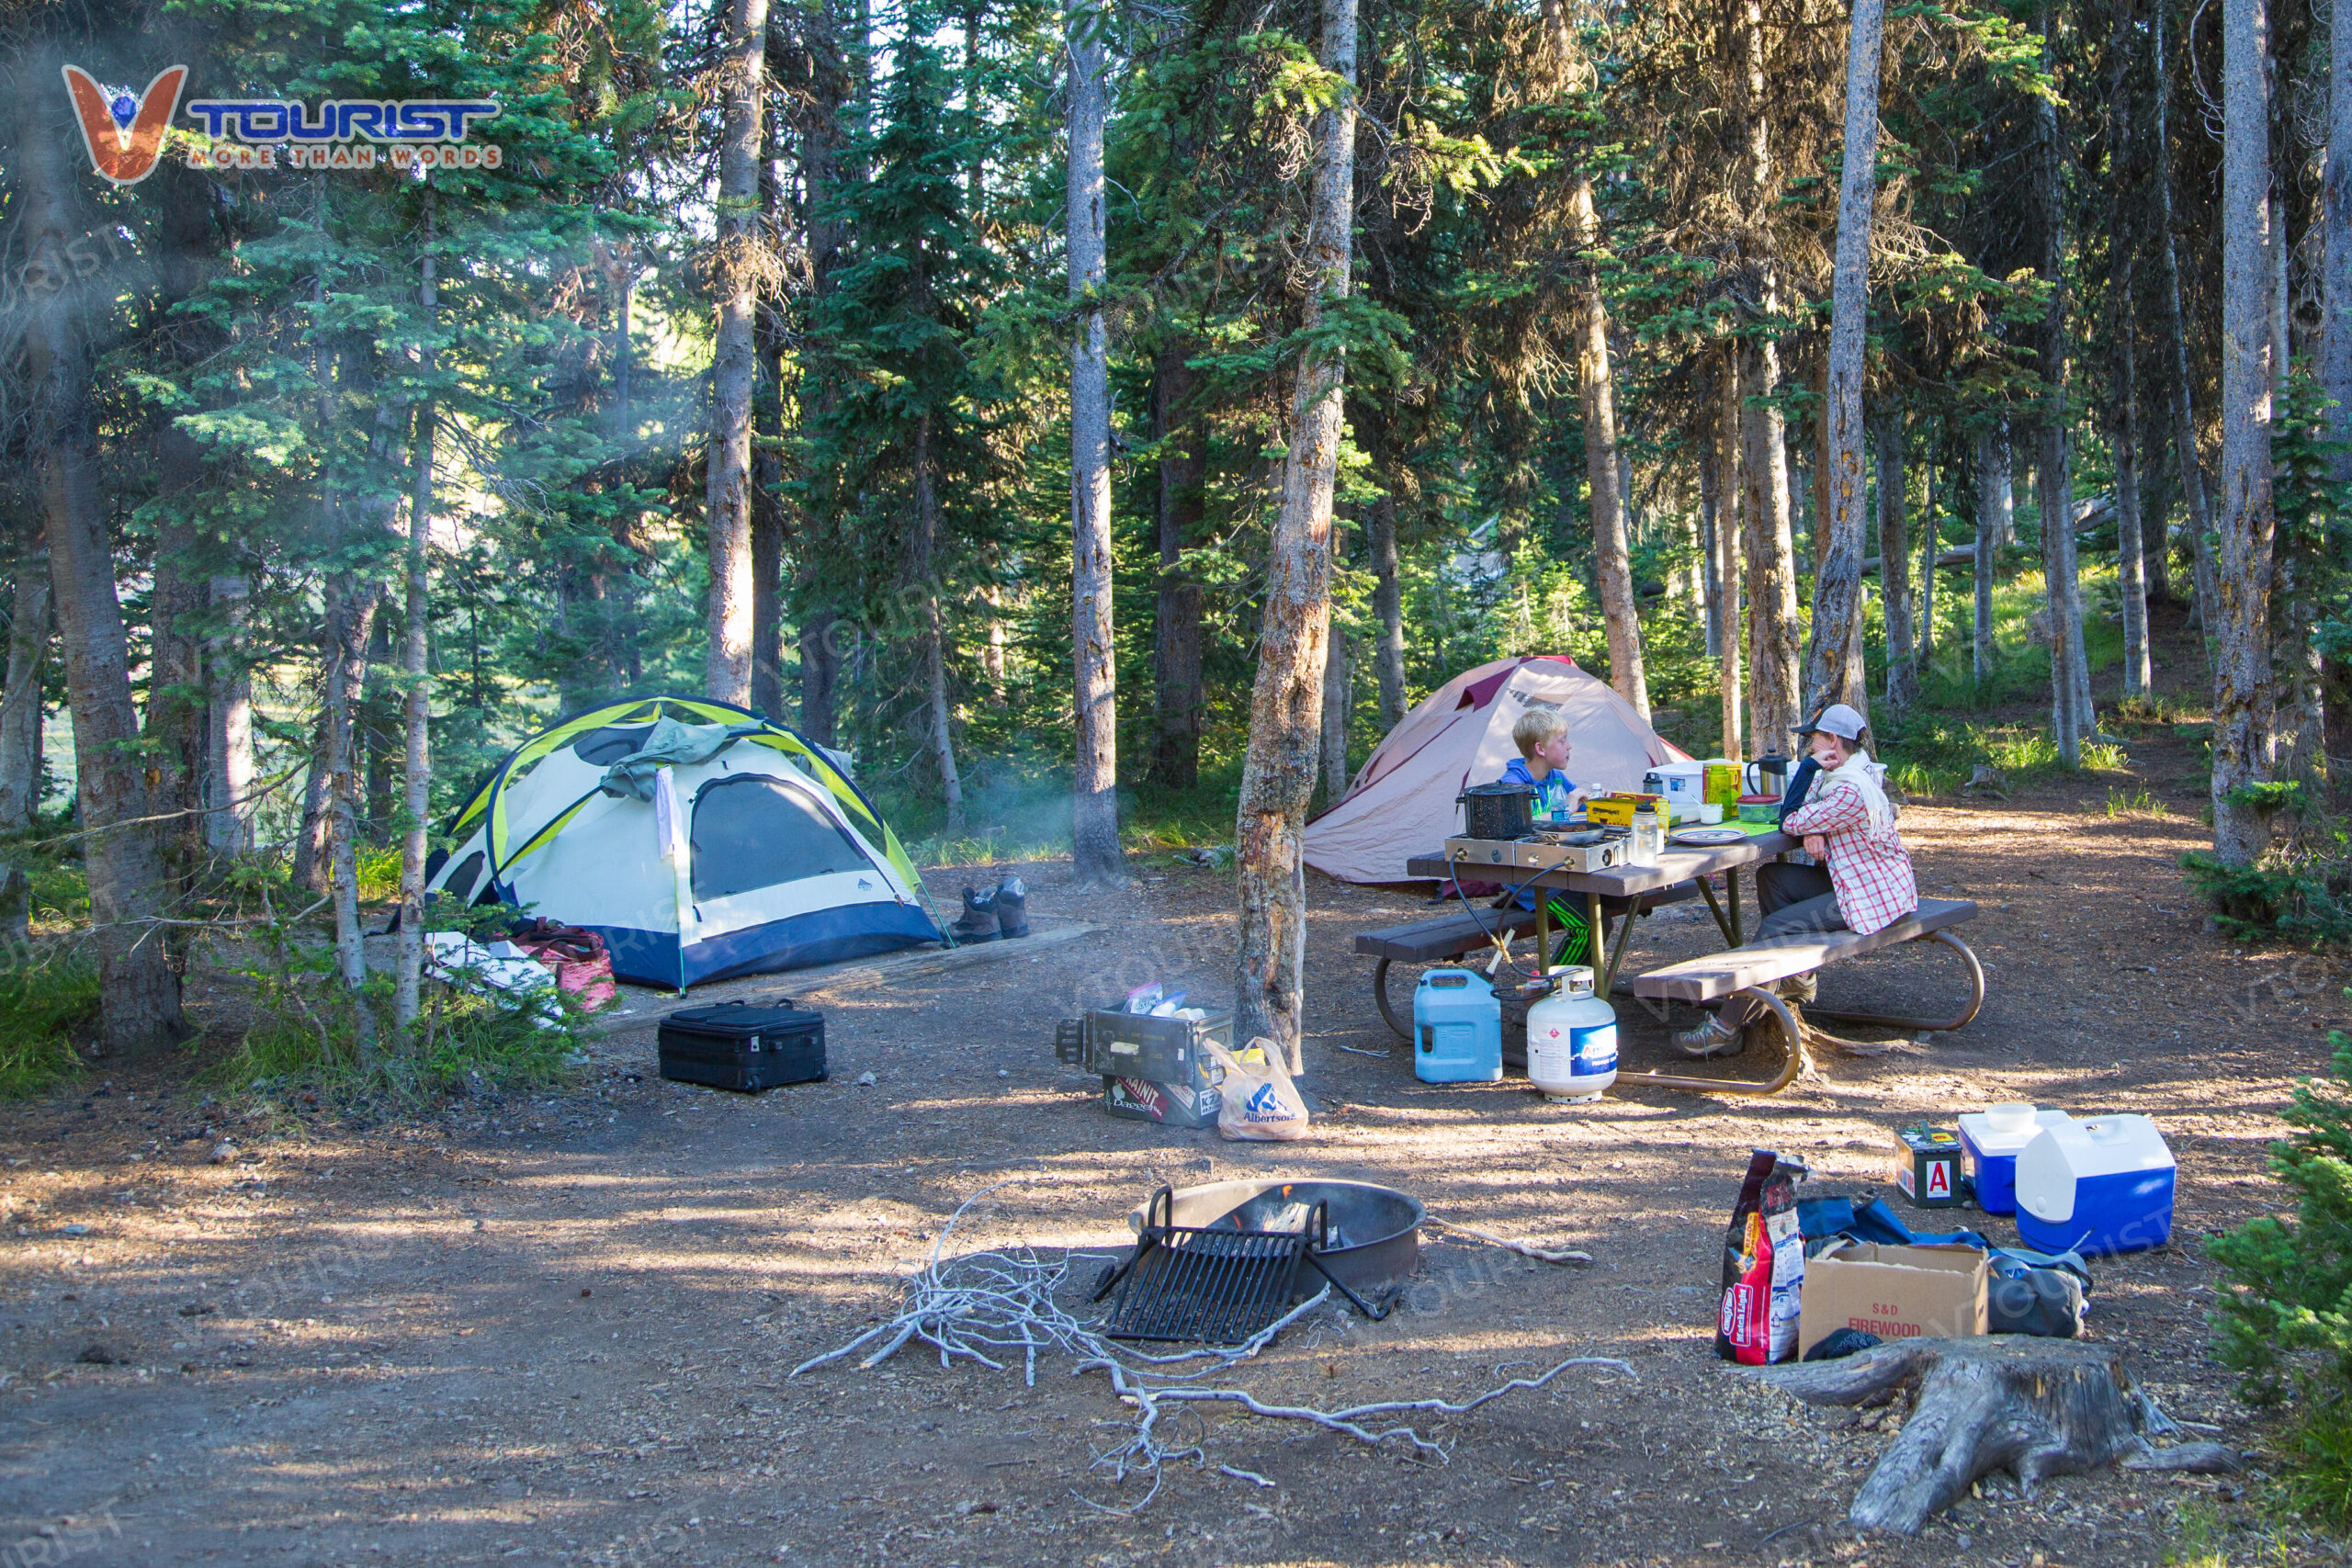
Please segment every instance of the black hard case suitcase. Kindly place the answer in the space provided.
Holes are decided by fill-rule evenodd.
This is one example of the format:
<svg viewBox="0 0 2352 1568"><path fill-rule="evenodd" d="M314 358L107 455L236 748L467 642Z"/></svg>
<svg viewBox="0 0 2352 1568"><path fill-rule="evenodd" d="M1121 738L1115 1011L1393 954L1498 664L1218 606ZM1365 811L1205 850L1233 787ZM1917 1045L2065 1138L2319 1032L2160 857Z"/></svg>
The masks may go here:
<svg viewBox="0 0 2352 1568"><path fill-rule="evenodd" d="M775 1004L752 1005L741 1000L671 1012L661 1021L658 1036L660 1073L662 1078L752 1093L776 1086L823 1080L827 1076L823 1019L820 1011L799 1009L786 998Z"/></svg>

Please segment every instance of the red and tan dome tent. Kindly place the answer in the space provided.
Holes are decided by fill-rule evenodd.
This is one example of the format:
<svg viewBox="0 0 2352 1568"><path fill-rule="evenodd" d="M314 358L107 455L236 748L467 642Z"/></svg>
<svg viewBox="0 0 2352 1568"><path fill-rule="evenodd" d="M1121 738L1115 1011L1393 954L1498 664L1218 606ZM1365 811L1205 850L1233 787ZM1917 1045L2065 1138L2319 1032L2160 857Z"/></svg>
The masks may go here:
<svg viewBox="0 0 2352 1568"><path fill-rule="evenodd" d="M1512 727L1530 707L1553 707L1566 719L1574 750L1566 772L1574 784L1589 790L1636 790L1650 767L1689 757L1658 736L1623 696L1564 655L1542 655L1498 660L1458 675L1413 708L1369 756L1343 799L1309 823L1304 834L1305 863L1341 881L1385 884L1407 880L1404 863L1410 855L1435 852L1444 838L1460 830L1456 798L1466 785L1498 780L1516 752Z"/></svg>

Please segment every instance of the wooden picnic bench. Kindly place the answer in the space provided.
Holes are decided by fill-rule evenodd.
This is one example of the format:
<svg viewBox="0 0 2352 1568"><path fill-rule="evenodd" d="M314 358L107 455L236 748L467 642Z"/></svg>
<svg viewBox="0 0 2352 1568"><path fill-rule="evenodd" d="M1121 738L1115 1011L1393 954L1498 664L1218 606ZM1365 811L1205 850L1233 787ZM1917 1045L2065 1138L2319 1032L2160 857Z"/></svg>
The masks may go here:
<svg viewBox="0 0 2352 1568"><path fill-rule="evenodd" d="M1636 976L1629 988L1634 996L1661 1002L1703 1003L1743 995L1761 1000L1779 1022L1788 1051L1779 1077L1768 1082L1620 1071L1617 1083L1730 1094L1768 1095L1779 1092L1811 1068L1807 1044L1814 1041L1849 1051L1871 1050L1815 1028L1773 989L1778 983L1840 961L1914 941L1929 940L1956 953L1964 964L1971 993L1956 1016L1936 1020L1813 1008L1815 1016L1898 1029L1939 1032L1962 1029L1978 1014L1986 995L1984 970L1973 953L1951 928L1974 918L1978 907L1971 900L1922 898L1916 912L1877 931L1792 931Z"/></svg>

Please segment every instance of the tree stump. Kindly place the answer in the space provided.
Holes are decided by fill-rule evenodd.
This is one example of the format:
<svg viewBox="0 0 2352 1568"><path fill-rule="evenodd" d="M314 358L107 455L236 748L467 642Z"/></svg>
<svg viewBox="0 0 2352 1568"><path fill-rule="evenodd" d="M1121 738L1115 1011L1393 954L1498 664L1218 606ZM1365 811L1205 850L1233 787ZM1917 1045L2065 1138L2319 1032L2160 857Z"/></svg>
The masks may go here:
<svg viewBox="0 0 2352 1568"><path fill-rule="evenodd" d="M2153 1408L2133 1388L2116 1349L2077 1341L2004 1336L1902 1340L1838 1360L1764 1368L1760 1376L1810 1404L1855 1405L1889 1396L1916 1382L1916 1405L1898 1437L1858 1491L1848 1516L1854 1526L1916 1536L1928 1518L1964 1495L1974 1482L1996 1469L2010 1469L2028 1495L2043 1477L2088 1472L2147 1449L2141 1434Z"/></svg>

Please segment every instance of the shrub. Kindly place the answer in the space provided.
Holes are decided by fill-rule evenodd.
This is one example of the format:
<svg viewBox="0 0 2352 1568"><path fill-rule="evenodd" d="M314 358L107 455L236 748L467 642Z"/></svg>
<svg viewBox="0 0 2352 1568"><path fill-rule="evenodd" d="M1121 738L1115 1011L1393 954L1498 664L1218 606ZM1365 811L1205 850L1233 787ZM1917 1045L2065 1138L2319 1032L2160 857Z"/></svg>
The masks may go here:
<svg viewBox="0 0 2352 1568"><path fill-rule="evenodd" d="M2241 941L2281 938L2315 947L2352 942L2352 862L2277 852L2246 866L2227 864L2207 851L2190 851L2180 858L2188 881L2213 906L2216 922L2224 932Z"/></svg>
<svg viewBox="0 0 2352 1568"><path fill-rule="evenodd" d="M0 964L0 1098L22 1098L80 1077L84 1066L74 1047L74 1036L86 1033L96 1025L101 987L96 966L77 948L36 948Z"/></svg>
<svg viewBox="0 0 2352 1568"><path fill-rule="evenodd" d="M308 1089L345 1101L388 1100L407 1104L447 1093L528 1087L556 1080L576 1058L582 1014L571 996L551 990L521 998L509 992L425 979L424 1007L413 1040L401 1043L392 1029L392 976L375 974L355 990L334 975L332 948L300 940L290 929L264 927L259 943L265 960L244 970L256 984L259 1018L237 1050L209 1075L224 1085L266 1090Z"/></svg>
<svg viewBox="0 0 2352 1568"><path fill-rule="evenodd" d="M2290 1373L2299 1368L2316 1403L2334 1405L2352 1392L2352 1035L2335 1030L2329 1036L2333 1071L2301 1081L2284 1118L2293 1131L2270 1147L2271 1172L2295 1198L2294 1218L2262 1215L2211 1241L2209 1251L2231 1281L2214 1316L2219 1359L2242 1374L2249 1399L2275 1403L2290 1392ZM2322 1450L2336 1454L2346 1477L2352 1477L2352 1428L2340 1442L2316 1432Z"/></svg>

